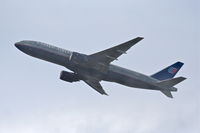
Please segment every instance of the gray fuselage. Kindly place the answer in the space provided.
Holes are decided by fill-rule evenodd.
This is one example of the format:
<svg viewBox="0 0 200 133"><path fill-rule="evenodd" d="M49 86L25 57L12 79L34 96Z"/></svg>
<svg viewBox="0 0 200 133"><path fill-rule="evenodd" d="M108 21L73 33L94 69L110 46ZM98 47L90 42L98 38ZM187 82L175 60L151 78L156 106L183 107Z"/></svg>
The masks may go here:
<svg viewBox="0 0 200 133"><path fill-rule="evenodd" d="M82 54L75 52L73 52L44 43L33 41L22 41L15 44L18 49L31 56L47 61L63 66L67 68L75 73L79 74L80 78L84 79L85 75L92 76L96 76L102 80L106 81L115 82L126 86L138 88L157 90L158 90L162 89L155 84L158 80L146 75L133 71L114 65L110 64L107 68L102 67L95 62L95 60L92 64L88 55Z"/></svg>

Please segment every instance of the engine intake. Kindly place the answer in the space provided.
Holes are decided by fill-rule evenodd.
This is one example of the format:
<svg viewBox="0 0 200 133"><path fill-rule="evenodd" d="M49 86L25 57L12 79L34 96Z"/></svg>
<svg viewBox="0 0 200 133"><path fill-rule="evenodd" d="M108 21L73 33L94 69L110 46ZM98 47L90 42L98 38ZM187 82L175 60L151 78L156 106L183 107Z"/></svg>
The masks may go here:
<svg viewBox="0 0 200 133"><path fill-rule="evenodd" d="M64 81L71 82L69 83L75 82L80 80L78 77L78 75L74 73L63 71L61 71L60 75L60 79Z"/></svg>

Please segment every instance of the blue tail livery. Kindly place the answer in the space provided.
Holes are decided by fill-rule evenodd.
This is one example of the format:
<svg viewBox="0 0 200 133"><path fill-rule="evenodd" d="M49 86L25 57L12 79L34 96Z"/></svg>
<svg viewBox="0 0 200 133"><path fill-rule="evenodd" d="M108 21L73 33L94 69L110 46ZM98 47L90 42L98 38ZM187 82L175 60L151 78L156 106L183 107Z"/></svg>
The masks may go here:
<svg viewBox="0 0 200 133"><path fill-rule="evenodd" d="M183 65L185 63L179 62L177 62L175 63L170 66L169 66L162 70L150 76L152 77L159 80L164 80L173 78Z"/></svg>

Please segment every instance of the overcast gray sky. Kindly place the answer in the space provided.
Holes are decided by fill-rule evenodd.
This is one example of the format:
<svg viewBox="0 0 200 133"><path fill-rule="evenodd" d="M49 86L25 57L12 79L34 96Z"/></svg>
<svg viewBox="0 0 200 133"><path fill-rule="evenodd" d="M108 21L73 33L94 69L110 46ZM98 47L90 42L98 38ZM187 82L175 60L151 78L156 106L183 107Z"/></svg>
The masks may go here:
<svg viewBox="0 0 200 133"><path fill-rule="evenodd" d="M114 133L199 133L200 129L200 112L199 63L199 38L200 34L199 19L200 19L199 10L200 6L198 0L98 0L33 0L0 0L0 46L1 50L0 55L1 62L0 77L0 132L5 133ZM144 36L143 40L131 49L117 61L112 63L149 75L177 61L181 61L185 63L184 67L180 71L177 76L184 76L189 79L176 86L180 89L177 93L173 93L175 99L169 99L159 92L155 91L142 90L123 86L118 84L102 82L103 86L110 96L109 97L100 95L82 82L70 84L59 80L59 72L66 69L64 68L26 55L14 47L15 42L23 40L35 40L44 42L70 50L90 54L113 46L137 37L138 36Z"/></svg>

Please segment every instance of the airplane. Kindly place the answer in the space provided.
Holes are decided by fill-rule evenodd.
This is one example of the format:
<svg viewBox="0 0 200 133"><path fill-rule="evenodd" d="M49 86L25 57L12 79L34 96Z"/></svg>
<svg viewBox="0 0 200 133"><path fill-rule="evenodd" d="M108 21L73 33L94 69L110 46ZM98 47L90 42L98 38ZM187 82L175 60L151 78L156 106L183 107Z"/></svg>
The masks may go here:
<svg viewBox="0 0 200 133"><path fill-rule="evenodd" d="M172 93L178 90L174 86L179 83L186 79L185 77L178 77L174 78L174 77L183 65L185 63L179 62L179 61L175 63L152 75L146 75L111 64L111 62L116 61L120 55L126 54L127 50L143 39L143 37L138 37L131 40L111 48L92 54L88 55L76 52L72 52L61 48L44 43L36 41L32 41L26 40L15 43L16 47L23 52L29 55L55 64L63 66L73 72L61 71L60 75L60 79L64 81L72 83L72 82L76 82L82 80L91 87L98 92L103 95L108 95L104 90L100 83L102 81L106 81L118 83L130 87L144 89L155 90L160 91L169 98L173 98Z"/></svg>

